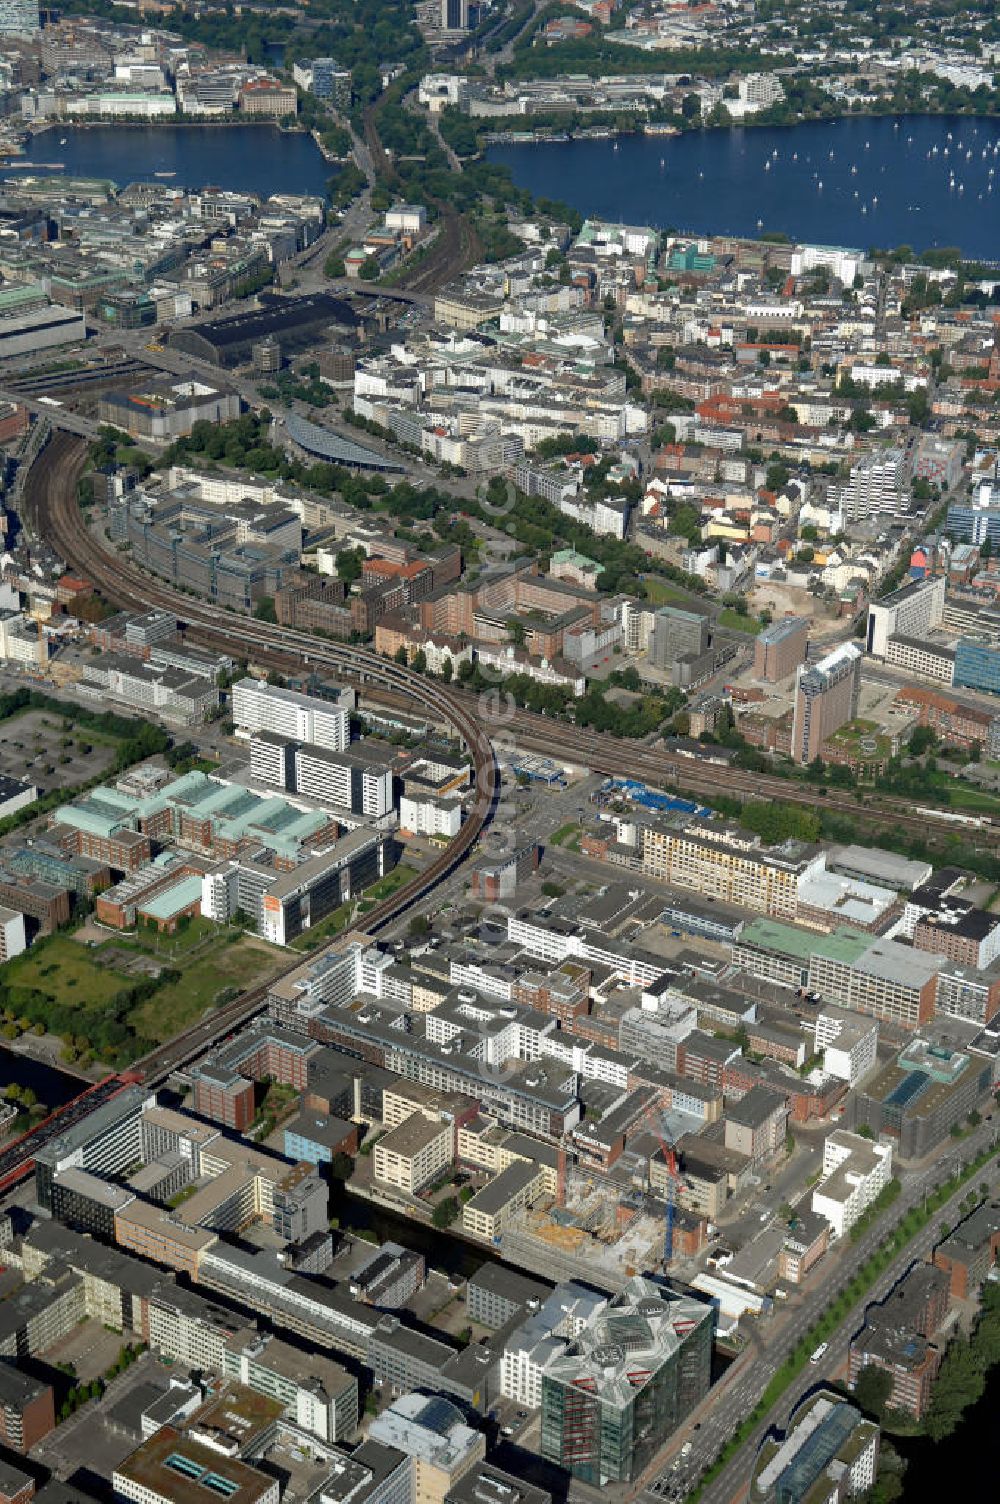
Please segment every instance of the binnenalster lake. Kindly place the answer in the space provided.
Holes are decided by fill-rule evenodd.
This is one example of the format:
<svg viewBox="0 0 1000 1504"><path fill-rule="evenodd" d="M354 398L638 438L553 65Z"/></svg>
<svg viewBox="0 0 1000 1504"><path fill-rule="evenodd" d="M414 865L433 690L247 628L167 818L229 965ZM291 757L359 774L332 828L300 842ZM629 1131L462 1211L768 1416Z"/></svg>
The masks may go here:
<svg viewBox="0 0 1000 1504"><path fill-rule="evenodd" d="M16 164L49 164L53 173L110 179L120 186L161 175L164 183L194 189L210 186L268 195L277 192L325 195L328 179L336 173L338 166L326 162L312 138L303 132L284 132L272 125L98 125L82 127L57 126L31 138L25 153L1 170L15 179L20 175Z"/></svg>
<svg viewBox="0 0 1000 1504"><path fill-rule="evenodd" d="M488 149L489 160L510 167L515 183L540 196L563 200L585 215L686 231L751 235L778 231L807 242L869 248L908 244L919 250L957 244L969 258L1000 259L1000 120L967 116L845 118L781 128L734 128L663 137L636 135L618 139L529 144L499 144Z"/></svg>

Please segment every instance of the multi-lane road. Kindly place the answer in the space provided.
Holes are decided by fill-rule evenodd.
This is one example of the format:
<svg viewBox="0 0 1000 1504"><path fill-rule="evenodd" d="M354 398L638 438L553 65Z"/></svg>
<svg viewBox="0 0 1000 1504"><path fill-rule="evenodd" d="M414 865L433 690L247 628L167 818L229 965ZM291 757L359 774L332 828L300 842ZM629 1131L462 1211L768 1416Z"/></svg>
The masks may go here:
<svg viewBox="0 0 1000 1504"><path fill-rule="evenodd" d="M674 1489L683 1494L716 1458L745 1417L752 1412L779 1368L813 1325L851 1281L854 1273L912 1208L919 1204L961 1164L971 1162L984 1147L997 1145L997 1124L985 1123L930 1166L905 1179L903 1190L891 1209L858 1240L827 1256L810 1290L797 1305L771 1318L775 1326L762 1351L745 1354L726 1374L698 1415L703 1416L698 1430L687 1433L693 1448L677 1469L668 1468L647 1484L645 1504L662 1504ZM867 1293L851 1309L829 1341L820 1362L808 1363L774 1408L701 1494L705 1504L731 1504L748 1482L753 1457L768 1429L783 1424L800 1399L820 1382L841 1372L846 1361L850 1339L862 1323L865 1308L884 1296L911 1264L927 1255L937 1239L940 1222L957 1219L959 1203L970 1191L966 1182L905 1247ZM996 1188L997 1160L981 1172L981 1177Z"/></svg>

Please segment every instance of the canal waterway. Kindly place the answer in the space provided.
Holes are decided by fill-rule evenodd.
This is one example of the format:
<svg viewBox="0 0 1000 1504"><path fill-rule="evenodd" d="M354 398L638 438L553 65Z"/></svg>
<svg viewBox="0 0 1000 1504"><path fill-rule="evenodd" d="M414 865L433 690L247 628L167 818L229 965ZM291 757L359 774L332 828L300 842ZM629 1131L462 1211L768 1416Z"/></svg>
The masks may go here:
<svg viewBox="0 0 1000 1504"><path fill-rule="evenodd" d="M609 139L490 146L489 161L508 166L516 183L536 195L564 201L585 215L684 231L749 235L776 232L813 243L869 248L909 244L917 250L958 245L967 257L1000 260L1000 119L930 116L926 117L858 117L779 128L748 127L688 133L672 137L633 135Z"/></svg>
<svg viewBox="0 0 1000 1504"><path fill-rule="evenodd" d="M78 1096L90 1083L82 1078L44 1063L0 1045L0 1089L13 1084L31 1089L35 1094L36 1100L50 1108L63 1105Z"/></svg>

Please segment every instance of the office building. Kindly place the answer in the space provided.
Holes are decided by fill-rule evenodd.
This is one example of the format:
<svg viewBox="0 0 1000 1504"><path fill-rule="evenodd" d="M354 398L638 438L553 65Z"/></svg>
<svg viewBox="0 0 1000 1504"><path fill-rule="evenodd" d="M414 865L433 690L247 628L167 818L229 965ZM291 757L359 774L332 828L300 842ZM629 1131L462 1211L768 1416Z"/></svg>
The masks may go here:
<svg viewBox="0 0 1000 1504"><path fill-rule="evenodd" d="M946 578L942 575L908 583L881 600L872 602L869 607L865 641L868 654L884 660L888 654L890 639L897 637L921 639L942 622L944 614Z"/></svg>
<svg viewBox="0 0 1000 1504"><path fill-rule="evenodd" d="M649 640L648 659L651 665L662 670L669 670L678 659L687 656L699 658L707 652L712 642L711 618L704 613L667 606L656 610Z"/></svg>
<svg viewBox="0 0 1000 1504"><path fill-rule="evenodd" d="M351 832L339 840L331 850L305 860L291 871L278 874L267 886L261 898L259 932L264 939L279 945L288 945L298 935L390 871L394 854L393 843L385 832L361 828Z"/></svg>
<svg viewBox="0 0 1000 1504"><path fill-rule="evenodd" d="M951 1299L966 1300L987 1277L1000 1255L1000 1204L987 1202L977 1208L934 1249L933 1261L935 1266L945 1271L949 1278Z"/></svg>
<svg viewBox="0 0 1000 1504"><path fill-rule="evenodd" d="M1000 649L992 638L985 635L971 635L959 638L955 651L953 682L956 688L963 687L1000 695Z"/></svg>
<svg viewBox="0 0 1000 1504"><path fill-rule="evenodd" d="M481 1463L469 1469L452 1487L446 1496L444 1504L552 1504L552 1498L549 1492L502 1470L489 1463Z"/></svg>
<svg viewBox="0 0 1000 1504"><path fill-rule="evenodd" d="M451 1165L454 1153L454 1128L450 1122L433 1121L419 1112L414 1112L375 1143L372 1158L375 1179L413 1196Z"/></svg>
<svg viewBox="0 0 1000 1504"><path fill-rule="evenodd" d="M147 1108L155 1105L155 1098L146 1088L127 1086L87 1115L41 1146L35 1151L36 1198L40 1207L51 1213L53 1180L60 1170L72 1167L86 1170L103 1177L118 1177L130 1166L142 1160L142 1117Z"/></svg>
<svg viewBox="0 0 1000 1504"><path fill-rule="evenodd" d="M24 914L18 910L0 906L0 964L22 953L26 948L27 943L25 929Z"/></svg>
<svg viewBox="0 0 1000 1504"><path fill-rule="evenodd" d="M797 676L792 734L792 757L794 761L805 764L822 755L823 742L842 726L856 717L860 690L862 653L854 643L846 643L835 649L814 665L800 667Z"/></svg>
<svg viewBox="0 0 1000 1504"><path fill-rule="evenodd" d="M830 1134L824 1142L822 1177L813 1192L812 1211L825 1218L831 1227L833 1238L840 1238L847 1234L863 1213L876 1199L889 1183L892 1169L892 1146L876 1143L860 1135L840 1129Z"/></svg>
<svg viewBox="0 0 1000 1504"><path fill-rule="evenodd" d="M543 1371L541 1402L541 1455L592 1486L634 1481L678 1425L705 1396L709 1390L714 1313L711 1307L691 1298L679 1298L644 1276L635 1276Z"/></svg>
<svg viewBox="0 0 1000 1504"><path fill-rule="evenodd" d="M338 64L332 57L322 57L296 62L293 66L293 76L297 84L313 93L317 98L328 100L336 110L346 110L351 105L352 79L350 70Z"/></svg>
<svg viewBox="0 0 1000 1504"><path fill-rule="evenodd" d="M795 1209L794 1217L784 1238L779 1255L778 1274L780 1279L794 1284L800 1284L828 1250L831 1232L830 1225L825 1218L809 1210L803 1210L800 1206Z"/></svg>
<svg viewBox="0 0 1000 1504"><path fill-rule="evenodd" d="M791 674L806 660L809 624L808 619L794 616L787 616L782 619L771 623L756 637L754 656L754 676L767 682L778 682Z"/></svg>
<svg viewBox="0 0 1000 1504"><path fill-rule="evenodd" d="M469 31L469 0L441 0L441 28L445 31Z"/></svg>
<svg viewBox="0 0 1000 1504"><path fill-rule="evenodd" d="M12 1360L6 1358L0 1359L0 1443L18 1452L27 1453L55 1428L54 1396L51 1385L39 1378L28 1374L17 1368Z"/></svg>
<svg viewBox="0 0 1000 1504"><path fill-rule="evenodd" d="M549 1287L505 1265L486 1262L468 1280L466 1290L467 1311L470 1319L493 1330L503 1327L517 1315L538 1308L549 1294Z"/></svg>
<svg viewBox="0 0 1000 1504"><path fill-rule="evenodd" d="M198 1439L190 1432L183 1433L169 1425L163 1427L121 1462L113 1471L112 1482L115 1498L137 1504L195 1504L204 1496L220 1498L231 1504L279 1504L279 1485L276 1479L212 1444Z"/></svg>
<svg viewBox="0 0 1000 1504"><path fill-rule="evenodd" d="M864 1495L874 1485L877 1469L880 1433L878 1425L865 1419L855 1407L830 1391L813 1392L798 1405L782 1438L769 1431L761 1445L753 1469L749 1493L749 1504L829 1504L845 1498Z"/></svg>
<svg viewBox="0 0 1000 1504"><path fill-rule="evenodd" d="M274 732L300 743L310 743L318 747L338 752L345 751L350 741L349 711L343 704L279 688L251 678L243 678L232 687L232 714L237 734L245 736L262 731Z"/></svg>
<svg viewBox="0 0 1000 1504"><path fill-rule="evenodd" d="M846 1129L867 1128L875 1138L889 1137L897 1141L900 1159L922 1159L949 1135L952 1128L964 1125L969 1113L981 1103L991 1088L991 1066L988 1058L930 1042L917 1037L869 1081L848 1097L843 1122Z"/></svg>
<svg viewBox="0 0 1000 1504"><path fill-rule="evenodd" d="M439 1396L428 1397L421 1394L406 1394L395 1400L371 1423L368 1433L370 1439L401 1452L412 1461L414 1504L443 1504L447 1493L469 1470L483 1461L485 1456L485 1436L465 1423L462 1413L453 1403Z"/></svg>
<svg viewBox="0 0 1000 1504"><path fill-rule="evenodd" d="M226 1345L222 1370L225 1376L250 1389L280 1402L291 1420L304 1431L326 1443L350 1441L356 1433L358 1420L358 1383L355 1377L323 1353L313 1352L306 1354L274 1336L260 1335L247 1342L241 1341Z"/></svg>

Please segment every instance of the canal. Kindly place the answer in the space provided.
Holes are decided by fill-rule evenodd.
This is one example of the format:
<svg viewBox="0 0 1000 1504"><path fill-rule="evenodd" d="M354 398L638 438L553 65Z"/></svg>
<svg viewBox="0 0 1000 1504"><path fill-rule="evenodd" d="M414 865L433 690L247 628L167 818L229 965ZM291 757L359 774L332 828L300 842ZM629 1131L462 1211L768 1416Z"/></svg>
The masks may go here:
<svg viewBox="0 0 1000 1504"><path fill-rule="evenodd" d="M69 1072L38 1061L0 1044L0 1091L11 1084L29 1088L34 1092L37 1101L51 1109L69 1102L91 1083Z"/></svg>

